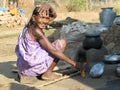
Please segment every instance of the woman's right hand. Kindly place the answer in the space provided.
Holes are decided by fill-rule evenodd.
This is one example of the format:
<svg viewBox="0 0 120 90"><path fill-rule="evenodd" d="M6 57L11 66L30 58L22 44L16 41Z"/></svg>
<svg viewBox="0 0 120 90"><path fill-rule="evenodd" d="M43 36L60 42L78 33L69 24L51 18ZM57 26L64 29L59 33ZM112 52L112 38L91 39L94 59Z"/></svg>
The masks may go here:
<svg viewBox="0 0 120 90"><path fill-rule="evenodd" d="M79 70L79 71L86 70L87 62L82 63L80 62L76 62L76 64L75 68Z"/></svg>

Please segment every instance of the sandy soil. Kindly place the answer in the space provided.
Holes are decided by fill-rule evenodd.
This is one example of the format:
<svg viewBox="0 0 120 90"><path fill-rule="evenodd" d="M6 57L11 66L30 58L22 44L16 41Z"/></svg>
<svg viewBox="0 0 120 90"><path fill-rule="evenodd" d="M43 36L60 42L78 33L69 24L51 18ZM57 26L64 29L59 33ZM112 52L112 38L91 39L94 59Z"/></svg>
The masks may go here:
<svg viewBox="0 0 120 90"><path fill-rule="evenodd" d="M86 76L87 74L86 78L82 78L79 74L73 77L68 78L55 83L51 84L47 86L41 87L39 87L41 84L48 83L47 81L42 81L40 80L31 84L22 84L18 82L17 74L12 72L12 69L16 69L16 56L14 52L14 49L17 41L17 37L20 32L22 28L23 27L18 27L20 28L15 28L15 30L10 30L9 28L6 30L0 30L1 34L0 32L0 90L57 90L55 89L60 90L120 90L120 78L116 77L114 70L115 70L115 65L107 65L105 71L104 75L100 78L94 79L89 77L88 71L87 73ZM72 16L70 17L85 21L98 21L98 13L88 13L86 16L86 13L67 13L61 14L59 13L57 18L55 19L58 20L64 19L68 16ZM10 37L5 37L8 36Z"/></svg>

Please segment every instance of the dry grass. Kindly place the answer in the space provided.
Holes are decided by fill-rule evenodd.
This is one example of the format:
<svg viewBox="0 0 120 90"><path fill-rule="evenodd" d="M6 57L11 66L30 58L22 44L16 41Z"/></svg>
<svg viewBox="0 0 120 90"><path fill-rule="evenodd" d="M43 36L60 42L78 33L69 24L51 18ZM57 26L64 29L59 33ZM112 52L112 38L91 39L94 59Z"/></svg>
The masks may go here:
<svg viewBox="0 0 120 90"><path fill-rule="evenodd" d="M67 17L71 17L75 19L76 19L87 22L99 22L99 12L69 12L59 13L58 11L57 16L56 20L55 18L56 22L58 20L63 20Z"/></svg>

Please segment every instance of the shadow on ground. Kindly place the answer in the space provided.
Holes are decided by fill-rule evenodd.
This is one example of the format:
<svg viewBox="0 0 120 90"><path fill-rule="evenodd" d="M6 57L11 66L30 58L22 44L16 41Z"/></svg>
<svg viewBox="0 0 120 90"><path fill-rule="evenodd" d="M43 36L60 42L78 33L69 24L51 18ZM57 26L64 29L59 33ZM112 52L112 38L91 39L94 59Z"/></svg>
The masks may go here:
<svg viewBox="0 0 120 90"><path fill-rule="evenodd" d="M30 87L26 85L23 85L15 83L11 83L10 86L10 90L39 90L41 89L37 89L34 87Z"/></svg>
<svg viewBox="0 0 120 90"><path fill-rule="evenodd" d="M12 73L12 69L16 69L17 68L13 65L17 63L14 61L9 61L7 62L0 62L0 74L5 76L5 77L14 79L18 81L17 74L18 73Z"/></svg>

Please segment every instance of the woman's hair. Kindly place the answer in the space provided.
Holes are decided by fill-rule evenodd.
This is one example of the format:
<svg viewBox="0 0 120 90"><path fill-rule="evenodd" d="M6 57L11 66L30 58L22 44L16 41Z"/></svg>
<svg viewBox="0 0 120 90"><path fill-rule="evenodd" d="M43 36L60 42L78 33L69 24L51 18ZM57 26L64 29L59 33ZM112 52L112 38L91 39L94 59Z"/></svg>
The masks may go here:
<svg viewBox="0 0 120 90"><path fill-rule="evenodd" d="M36 22L34 21L32 17L31 17L27 25L26 26L26 27L30 27L32 24L35 28L36 27L38 26ZM33 11L32 16L35 15L35 16L39 15L38 9L40 8L36 7Z"/></svg>
<svg viewBox="0 0 120 90"><path fill-rule="evenodd" d="M40 6L36 6L34 10L33 11L32 16L34 16L43 15L39 17L46 17L46 15L50 18L51 18L52 21L55 17L56 19L56 13L53 9L49 4L41 4ZM36 22L34 21L32 17L31 18L26 26L29 27L32 25L35 27L37 27L38 26ZM39 10L42 9L42 11ZM46 9L46 7L47 7L47 8Z"/></svg>

